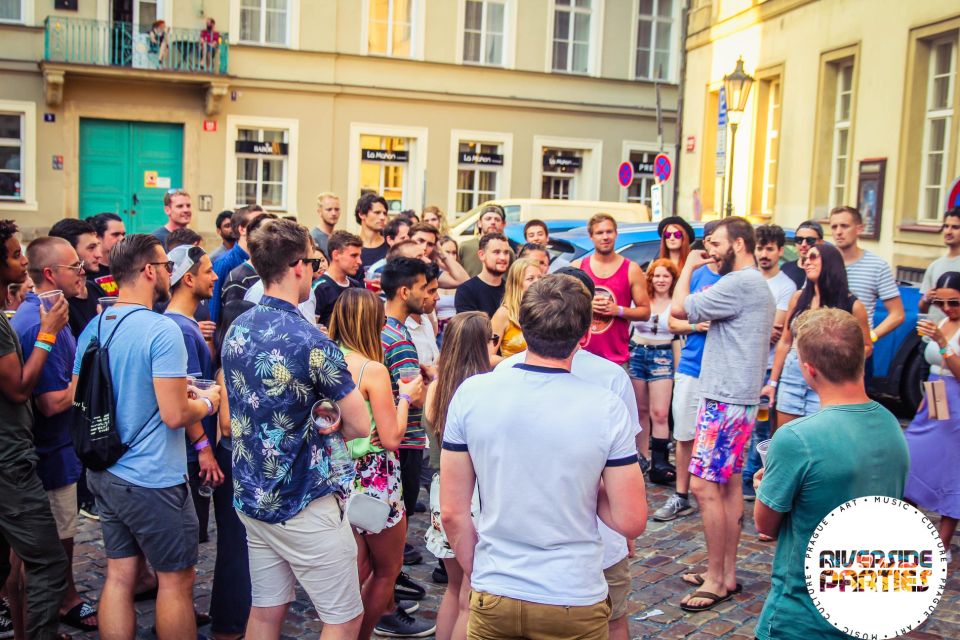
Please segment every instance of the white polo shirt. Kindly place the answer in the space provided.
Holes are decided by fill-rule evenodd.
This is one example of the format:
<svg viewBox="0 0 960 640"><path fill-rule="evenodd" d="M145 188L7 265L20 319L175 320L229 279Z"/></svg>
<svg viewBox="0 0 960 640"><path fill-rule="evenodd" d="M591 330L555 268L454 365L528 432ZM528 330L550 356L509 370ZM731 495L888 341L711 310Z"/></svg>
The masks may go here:
<svg viewBox="0 0 960 640"><path fill-rule="evenodd" d="M473 589L547 605L588 606L605 599L608 589L602 572L603 548L597 525L597 495L604 468L637 463L634 423L622 401L610 391L563 370L521 364L468 378L458 389L449 407L442 448L469 453L476 474L482 508L477 521L478 540L471 583Z"/></svg>

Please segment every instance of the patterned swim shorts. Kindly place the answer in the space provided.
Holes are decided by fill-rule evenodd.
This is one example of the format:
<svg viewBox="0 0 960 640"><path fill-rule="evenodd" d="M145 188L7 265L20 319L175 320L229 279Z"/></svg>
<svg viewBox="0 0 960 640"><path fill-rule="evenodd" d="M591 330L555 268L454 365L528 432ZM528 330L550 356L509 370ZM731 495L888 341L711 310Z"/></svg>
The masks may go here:
<svg viewBox="0 0 960 640"><path fill-rule="evenodd" d="M744 448L750 440L751 433L756 421L758 407L733 404L702 398L699 404L696 423L696 436L689 469L690 473L705 480L723 484L727 483L732 475L741 473L744 463Z"/></svg>

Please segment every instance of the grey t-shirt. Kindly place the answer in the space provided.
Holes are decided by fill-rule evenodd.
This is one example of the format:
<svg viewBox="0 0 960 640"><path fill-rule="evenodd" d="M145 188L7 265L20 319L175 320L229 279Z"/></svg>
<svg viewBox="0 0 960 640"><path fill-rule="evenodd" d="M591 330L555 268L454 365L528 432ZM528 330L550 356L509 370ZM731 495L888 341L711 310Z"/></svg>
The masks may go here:
<svg viewBox="0 0 960 640"><path fill-rule="evenodd" d="M704 350L700 379L700 393L704 398L741 405L757 405L766 369L770 337L775 316L775 302L766 281L756 268L747 268L727 274L711 287L688 296L683 303L690 323L711 321Z"/></svg>
<svg viewBox="0 0 960 640"><path fill-rule="evenodd" d="M315 243L324 253L329 259L328 248L329 235L318 227L314 227L310 232L311 236Z"/></svg>
<svg viewBox="0 0 960 640"><path fill-rule="evenodd" d="M942 256L931 263L926 270L923 277L921 287L921 292L925 293L935 287L936 283L940 276L947 272L960 272L960 256L954 257ZM931 320L938 322L944 318L945 314L938 308L931 305L928 312Z"/></svg>

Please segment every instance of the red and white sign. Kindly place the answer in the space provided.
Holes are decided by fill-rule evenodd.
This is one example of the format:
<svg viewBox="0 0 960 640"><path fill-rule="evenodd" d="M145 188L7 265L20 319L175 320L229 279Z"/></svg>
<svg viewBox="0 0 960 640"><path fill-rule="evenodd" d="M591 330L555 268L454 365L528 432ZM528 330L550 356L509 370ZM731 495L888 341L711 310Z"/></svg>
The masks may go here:
<svg viewBox="0 0 960 640"><path fill-rule="evenodd" d="M686 152L690 153L694 152L696 147L696 137L691 135L687 137L686 142Z"/></svg>
<svg viewBox="0 0 960 640"><path fill-rule="evenodd" d="M217 120L204 120L203 125L203 130L206 132L217 132Z"/></svg>

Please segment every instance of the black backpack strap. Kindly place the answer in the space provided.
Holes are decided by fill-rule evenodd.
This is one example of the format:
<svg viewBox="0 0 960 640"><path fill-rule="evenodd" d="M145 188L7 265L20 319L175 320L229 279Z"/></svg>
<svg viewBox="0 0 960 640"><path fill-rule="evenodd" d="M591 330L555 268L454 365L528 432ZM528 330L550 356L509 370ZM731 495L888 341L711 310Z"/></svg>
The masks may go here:
<svg viewBox="0 0 960 640"><path fill-rule="evenodd" d="M127 446L127 449L130 450L155 431L161 426L164 426L162 420L148 433L141 438L137 438L154 417L159 414L159 404L157 408L154 412L148 419L134 434L130 442Z"/></svg>

